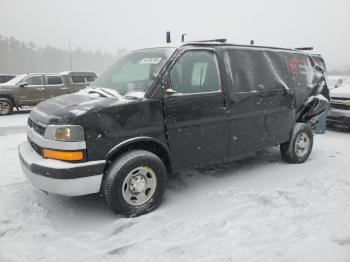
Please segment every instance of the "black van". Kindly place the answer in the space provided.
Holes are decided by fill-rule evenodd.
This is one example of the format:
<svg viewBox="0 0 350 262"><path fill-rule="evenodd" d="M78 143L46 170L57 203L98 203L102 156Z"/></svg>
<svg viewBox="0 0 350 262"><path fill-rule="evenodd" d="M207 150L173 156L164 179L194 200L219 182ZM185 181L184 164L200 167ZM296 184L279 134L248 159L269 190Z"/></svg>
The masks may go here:
<svg viewBox="0 0 350 262"><path fill-rule="evenodd" d="M313 66L314 62L308 54L290 49L237 45L215 42L194 42L175 47L160 47L133 51L122 57L94 82L94 86L74 94L57 97L41 103L33 109L28 120L28 140L19 146L20 161L25 174L34 186L45 191L63 195L73 196L101 192L109 206L119 215L136 216L147 212L158 206L165 191L167 176L178 170L241 158L263 148L280 145L282 158L291 163L302 163L309 157L313 144L313 131L310 123L316 123L318 115L324 111L329 101L320 94L319 82Z"/></svg>

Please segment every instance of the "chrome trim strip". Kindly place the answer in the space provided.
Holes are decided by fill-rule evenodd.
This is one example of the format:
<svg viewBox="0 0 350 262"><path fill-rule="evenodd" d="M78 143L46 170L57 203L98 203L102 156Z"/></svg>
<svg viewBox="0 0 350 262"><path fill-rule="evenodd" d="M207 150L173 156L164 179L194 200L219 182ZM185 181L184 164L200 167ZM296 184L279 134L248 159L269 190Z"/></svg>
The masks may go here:
<svg viewBox="0 0 350 262"><path fill-rule="evenodd" d="M68 142L52 140L46 139L39 134L34 131L34 129L27 126L27 136L29 140L33 142L39 146L43 148L55 149L62 150L81 150L86 149L86 143L85 141L77 142Z"/></svg>
<svg viewBox="0 0 350 262"><path fill-rule="evenodd" d="M36 153L27 140L18 146L19 159L23 172L27 178L35 187L48 192L68 196L77 196L95 193L99 192L102 180L103 174L98 174L91 176L79 178L65 179L59 179L42 176L31 171L23 161L30 165L34 164L34 163L43 167L47 167L61 169L68 169L77 166L83 166L93 165L98 163L105 162L105 160L94 161L83 163L71 163L50 159L45 159Z"/></svg>
<svg viewBox="0 0 350 262"><path fill-rule="evenodd" d="M43 157L36 153L28 141L26 141L19 145L19 151L24 161L30 165L34 163L39 165L43 167L48 167L52 169L67 169L77 167L97 165L97 164L106 163L106 160L101 160L91 161L80 163L73 163L61 161L60 160L50 159L43 158Z"/></svg>

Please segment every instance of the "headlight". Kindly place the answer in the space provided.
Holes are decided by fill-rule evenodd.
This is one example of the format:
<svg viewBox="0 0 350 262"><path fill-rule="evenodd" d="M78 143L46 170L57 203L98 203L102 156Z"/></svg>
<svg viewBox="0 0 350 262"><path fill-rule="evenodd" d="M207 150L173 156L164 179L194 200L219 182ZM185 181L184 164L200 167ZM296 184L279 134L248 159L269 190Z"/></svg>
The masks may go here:
<svg viewBox="0 0 350 262"><path fill-rule="evenodd" d="M348 106L350 106L350 100L345 100L347 101L343 101L343 105Z"/></svg>
<svg viewBox="0 0 350 262"><path fill-rule="evenodd" d="M82 126L74 125L50 125L46 127L44 138L52 140L56 140L69 142L73 142L84 141L85 139L84 130Z"/></svg>

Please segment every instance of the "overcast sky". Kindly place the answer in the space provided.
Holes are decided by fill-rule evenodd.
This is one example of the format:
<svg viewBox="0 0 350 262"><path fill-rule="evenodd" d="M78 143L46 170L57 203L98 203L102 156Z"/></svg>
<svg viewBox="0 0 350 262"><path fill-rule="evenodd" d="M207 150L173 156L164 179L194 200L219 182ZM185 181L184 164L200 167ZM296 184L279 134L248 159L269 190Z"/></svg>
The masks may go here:
<svg viewBox="0 0 350 262"><path fill-rule="evenodd" d="M165 31L171 31L173 40L179 41L181 33L187 33L189 40L217 38L228 38L229 42L236 43L248 43L253 38L258 45L269 45L287 47L314 46L317 52L322 53L332 68L340 68L344 66L350 66L350 0L296 0L292 1L276 0L249 0L243 1L227 0L203 1L187 0L122 0L0 0L0 35L7 36L12 36L24 41L31 41L40 46L49 45L67 49L69 40L73 48L80 46L85 50L101 50L115 53L118 48L132 49L165 42Z"/></svg>

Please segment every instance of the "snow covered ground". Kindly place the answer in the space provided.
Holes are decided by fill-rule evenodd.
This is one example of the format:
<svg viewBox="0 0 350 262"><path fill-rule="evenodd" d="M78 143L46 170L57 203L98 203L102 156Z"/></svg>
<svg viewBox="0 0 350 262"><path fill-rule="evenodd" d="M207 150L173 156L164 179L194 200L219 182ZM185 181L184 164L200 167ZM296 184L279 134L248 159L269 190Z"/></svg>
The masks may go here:
<svg viewBox="0 0 350 262"><path fill-rule="evenodd" d="M329 75L327 78L328 87L331 89L333 89L339 80L343 81L343 82L347 81L350 77L350 76L346 75Z"/></svg>
<svg viewBox="0 0 350 262"><path fill-rule="evenodd" d="M96 195L72 198L48 195L33 188L25 179L18 163L16 146L26 138L22 128L26 121L27 114L19 114L0 118L0 261L144 261L260 261L350 262L350 132L333 130L324 135L316 136L314 150L309 160L305 164L297 165L287 164L281 161L277 147L259 153L254 157L229 164L184 172L170 181L164 202L158 209L147 215L129 219L117 217L106 207L102 199Z"/></svg>

